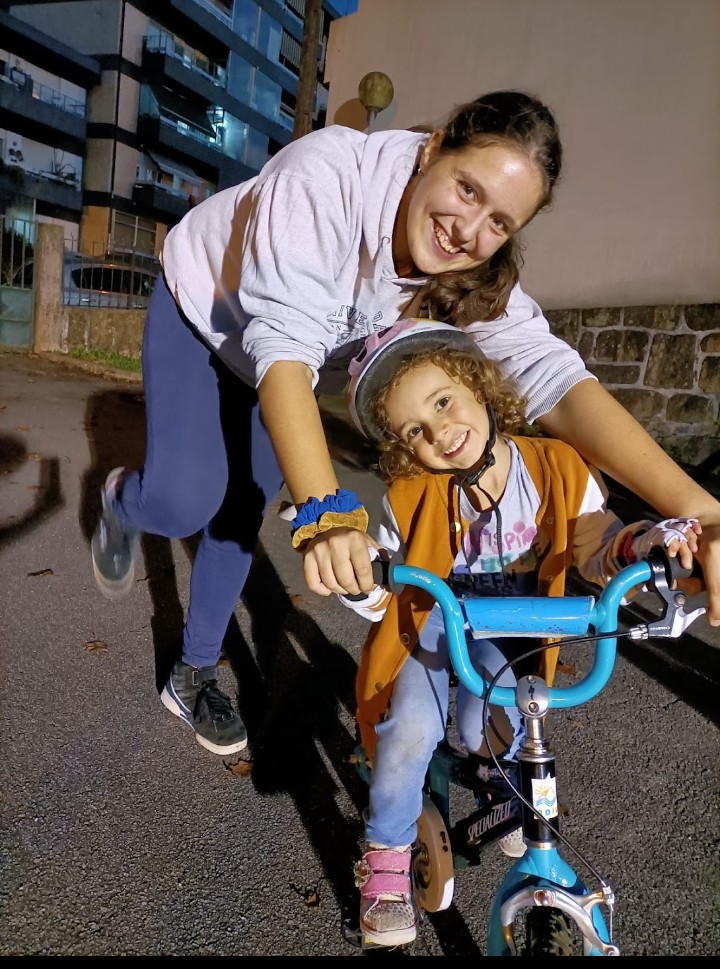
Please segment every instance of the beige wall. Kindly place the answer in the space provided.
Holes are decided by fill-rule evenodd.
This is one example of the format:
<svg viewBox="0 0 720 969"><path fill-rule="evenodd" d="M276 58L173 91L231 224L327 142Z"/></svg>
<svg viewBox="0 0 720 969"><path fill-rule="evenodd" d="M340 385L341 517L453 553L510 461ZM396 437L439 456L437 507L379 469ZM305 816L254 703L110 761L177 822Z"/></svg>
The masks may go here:
<svg viewBox="0 0 720 969"><path fill-rule="evenodd" d="M330 86L328 122L363 127L364 114L357 100L357 84L368 70L385 71L393 81L396 98L375 121L375 129L441 122L452 106L494 89L523 89L546 101L559 120L565 153L564 175L552 211L541 214L523 236L527 245L522 285L547 309L720 301L720 0L360 0L358 12L331 25L326 76Z"/></svg>
<svg viewBox="0 0 720 969"><path fill-rule="evenodd" d="M129 4L125 8L122 55L133 63L141 65L143 41L149 20L148 16Z"/></svg>
<svg viewBox="0 0 720 969"><path fill-rule="evenodd" d="M91 255L95 255L103 252L108 240L110 229L110 211L107 207L91 206L84 206L81 224L81 251Z"/></svg>

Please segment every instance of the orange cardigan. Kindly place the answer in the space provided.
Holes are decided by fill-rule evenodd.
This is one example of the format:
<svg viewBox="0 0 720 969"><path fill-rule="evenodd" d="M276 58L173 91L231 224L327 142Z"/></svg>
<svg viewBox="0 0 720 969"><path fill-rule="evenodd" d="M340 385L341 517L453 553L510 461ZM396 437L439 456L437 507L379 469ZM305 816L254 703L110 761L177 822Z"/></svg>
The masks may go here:
<svg viewBox="0 0 720 969"><path fill-rule="evenodd" d="M560 441L540 438L512 437L542 499L535 523L547 549L538 569L538 595L560 596L564 594L566 571L573 562L573 533L586 489L589 473L587 465L574 449ZM375 744L375 726L382 720L389 703L394 679L413 650L434 603L431 595L414 587L407 587L401 595L392 597L382 620L373 626L364 645L356 683L357 717L362 742L368 760L372 760ZM406 549L405 564L429 570L444 579L450 575L459 547L460 536L469 526L460 518L456 486L452 476L426 474L412 479L398 479L390 486L388 496ZM549 684L553 679L559 648L543 652L542 672Z"/></svg>

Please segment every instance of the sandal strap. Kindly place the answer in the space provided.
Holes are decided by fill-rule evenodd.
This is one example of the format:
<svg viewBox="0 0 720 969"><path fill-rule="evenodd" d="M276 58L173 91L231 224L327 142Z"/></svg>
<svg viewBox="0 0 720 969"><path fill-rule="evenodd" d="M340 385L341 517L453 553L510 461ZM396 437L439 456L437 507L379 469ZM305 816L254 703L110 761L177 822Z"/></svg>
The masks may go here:
<svg viewBox="0 0 720 969"><path fill-rule="evenodd" d="M384 871L405 872L409 872L411 864L410 852L406 851L398 851L390 849L377 849L368 851L363 855L363 859L370 868L375 872Z"/></svg>
<svg viewBox="0 0 720 969"><path fill-rule="evenodd" d="M411 891L409 875L383 872L381 873L374 873L360 889L362 897L376 897L380 895L387 894L410 895Z"/></svg>

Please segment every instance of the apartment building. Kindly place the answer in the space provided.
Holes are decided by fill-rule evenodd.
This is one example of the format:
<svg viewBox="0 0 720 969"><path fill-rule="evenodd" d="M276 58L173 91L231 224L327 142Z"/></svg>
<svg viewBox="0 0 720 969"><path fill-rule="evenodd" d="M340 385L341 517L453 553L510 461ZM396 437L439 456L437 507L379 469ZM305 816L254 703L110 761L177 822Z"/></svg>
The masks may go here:
<svg viewBox="0 0 720 969"><path fill-rule="evenodd" d="M97 62L0 9L0 202L0 212L20 220L58 221L68 226L68 232L77 234L82 213L82 182L85 157L87 91L100 83L101 71Z"/></svg>
<svg viewBox="0 0 720 969"><path fill-rule="evenodd" d="M99 75L88 81L83 134L65 149L84 147L84 154L73 155L72 165L81 172L80 246L87 251L135 249L158 253L167 230L193 206L218 190L255 175L268 158L291 140L302 38L305 0L63 0L9 4L7 16L54 39L58 49L71 49L83 63L94 64ZM329 91L321 82L329 24L339 14L328 2L324 4L319 52L315 126L323 126ZM8 126L7 144L18 131Z"/></svg>

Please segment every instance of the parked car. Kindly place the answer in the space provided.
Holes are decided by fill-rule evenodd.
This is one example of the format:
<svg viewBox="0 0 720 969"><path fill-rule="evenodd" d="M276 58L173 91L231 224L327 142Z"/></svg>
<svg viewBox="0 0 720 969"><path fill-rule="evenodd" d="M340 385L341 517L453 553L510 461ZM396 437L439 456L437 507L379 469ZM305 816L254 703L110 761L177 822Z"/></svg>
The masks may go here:
<svg viewBox="0 0 720 969"><path fill-rule="evenodd" d="M146 308L155 280L161 269L159 259L148 257L139 263L132 263L119 256L102 259L66 252L63 279L63 301L66 305L111 308ZM29 259L18 269L13 278L13 285L23 288L32 287L34 270L34 259Z"/></svg>

